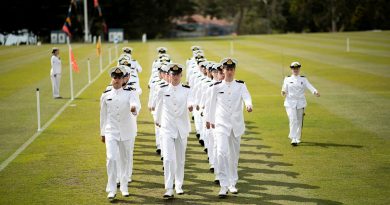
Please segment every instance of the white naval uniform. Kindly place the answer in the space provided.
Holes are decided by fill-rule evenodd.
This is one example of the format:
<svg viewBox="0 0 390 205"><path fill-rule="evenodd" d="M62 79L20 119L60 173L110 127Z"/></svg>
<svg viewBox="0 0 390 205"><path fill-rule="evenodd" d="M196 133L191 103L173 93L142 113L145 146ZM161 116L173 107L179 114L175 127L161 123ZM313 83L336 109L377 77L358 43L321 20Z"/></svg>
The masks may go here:
<svg viewBox="0 0 390 205"><path fill-rule="evenodd" d="M142 72L142 68L138 61L134 59L131 60L132 67L134 67L137 72L138 73Z"/></svg>
<svg viewBox="0 0 390 205"><path fill-rule="evenodd" d="M210 108L208 116L208 121L213 124L215 124L215 128L214 133L217 145L217 150L218 172L221 187L235 186L238 180L238 172L237 172L239 156L240 142L241 135L243 135L245 131L245 125L243 113L243 101L247 108L252 106L252 102L251 97L244 82L242 81L235 80L231 82L227 82L225 80L215 83L212 87L212 92L210 102Z"/></svg>
<svg viewBox="0 0 390 205"><path fill-rule="evenodd" d="M157 118L156 122L161 125L160 132L162 140L162 149L164 160L164 173L165 189L173 189L173 185L175 182L175 188L178 189L182 187L184 179L184 173L185 155L187 143L187 138L191 129L188 107L192 106L192 95L189 86L187 86L180 84L176 86L170 84L162 87L158 92L158 98L156 113Z"/></svg>
<svg viewBox="0 0 390 205"><path fill-rule="evenodd" d="M210 168L214 168L214 173L217 173L216 150L216 145L213 133L214 129L210 127L209 129L205 127L205 133L206 137L204 138L208 139L208 152L207 152L209 160ZM212 87L217 81L213 80L211 80L206 83L202 89L203 90L202 95L200 102L200 107L204 107L203 112L204 124L206 124L208 118L210 107L210 102Z"/></svg>
<svg viewBox="0 0 390 205"><path fill-rule="evenodd" d="M282 89L286 94L284 104L289 120L289 125L290 131L288 137L294 142L299 143L301 135L302 128L302 124L304 109L307 105L307 104L304 92L305 92L305 89L309 89L314 95L317 91L304 76L297 76L293 75L291 76L285 77L283 84Z"/></svg>
<svg viewBox="0 0 390 205"><path fill-rule="evenodd" d="M105 91L101 96L100 107L101 107L100 114L100 122L101 136L105 136L105 140L107 160L106 161L108 180L106 191L116 193L116 185L117 173L120 173L119 180L121 185L119 189L123 192L128 192L128 186L127 188L130 167L129 166L130 161L129 157L132 151L130 149L134 143L135 138L137 131L136 117L130 111L131 106L136 106L136 113L139 113L140 108L139 99L136 93L131 91L130 89L123 89L122 87L119 89L113 89ZM120 168L120 172L116 171Z"/></svg>
<svg viewBox="0 0 390 205"><path fill-rule="evenodd" d="M156 122L156 101L157 97L156 96L160 87L168 83L165 80L161 79L160 79L156 81L152 81L150 85L150 90L148 104L148 108L150 108L152 109L151 113L153 117L155 124ZM156 124L155 127L155 134L156 144L156 148L161 150L162 149L161 144L160 129ZM162 157L162 153L161 151L161 155Z"/></svg>
<svg viewBox="0 0 390 205"><path fill-rule="evenodd" d="M60 97L60 92L59 94L61 75L62 69L61 62L60 58L54 55L52 55L51 60L51 68L50 75L52 84L53 96L54 97Z"/></svg>

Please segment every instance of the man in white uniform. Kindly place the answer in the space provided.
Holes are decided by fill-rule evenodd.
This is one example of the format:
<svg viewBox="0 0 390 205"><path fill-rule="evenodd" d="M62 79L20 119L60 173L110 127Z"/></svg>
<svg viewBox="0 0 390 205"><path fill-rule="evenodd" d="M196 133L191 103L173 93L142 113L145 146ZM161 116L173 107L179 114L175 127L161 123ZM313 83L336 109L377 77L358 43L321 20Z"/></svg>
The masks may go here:
<svg viewBox="0 0 390 205"><path fill-rule="evenodd" d="M299 76L301 65L299 62L293 62L290 66L292 71L292 75L285 78L283 84L281 93L285 98L284 104L289 120L289 125L290 131L288 136L291 140L291 146L297 146L301 141L301 135L303 123L304 110L307 105L305 94L305 89L309 89L311 93L318 97L320 96L319 92L312 86L305 76Z"/></svg>
<svg viewBox="0 0 390 205"><path fill-rule="evenodd" d="M142 72L142 68L138 61L134 59L132 59L132 54L133 48L129 47L123 47L122 49L124 53L128 54L131 58L131 63L133 68L134 67L137 73L138 73Z"/></svg>
<svg viewBox="0 0 390 205"><path fill-rule="evenodd" d="M53 98L58 99L60 99L61 98L59 88L60 90L60 86L61 74L62 70L61 61L59 55L59 49L55 47L52 50L51 65L51 69L50 74L52 85L53 94Z"/></svg>
<svg viewBox="0 0 390 205"><path fill-rule="evenodd" d="M128 189L129 165L129 157L131 153L130 149L137 132L136 120L135 116L140 111L140 106L137 94L129 89L122 89L123 77L126 72L123 66L119 67L115 67L110 70L110 74L112 78L112 90L107 90L102 94L100 104L100 123L101 141L106 144L106 150L107 160L106 160L108 180L106 190L108 194L107 198L111 200L115 198L117 189L116 185L117 169L120 169L119 175L120 185L120 190L125 197L129 196Z"/></svg>
<svg viewBox="0 0 390 205"><path fill-rule="evenodd" d="M162 149L164 160L163 159L164 169L164 177L166 193L164 195L165 198L169 198L173 197L173 184L175 184L176 193L180 195L184 193L182 189L184 178L184 173L185 155L187 143L187 138L191 129L189 117L189 112L193 110L192 103L192 98L189 86L181 84L181 79L183 66L179 64L171 64L168 65L171 82L167 85L163 85L157 94L156 125L160 126L160 133L162 140Z"/></svg>
<svg viewBox="0 0 390 205"><path fill-rule="evenodd" d="M225 77L223 81L215 83L212 87L212 92L210 102L210 108L208 116L209 120L208 120L215 128L214 132L217 145L217 150L218 172L221 189L218 195L222 198L226 197L228 192L229 191L234 194L238 193L236 186L238 179L238 165L240 144L240 140L245 131L245 124L243 114L243 104L244 102L247 111L252 113L252 104L251 97L244 82L239 80L234 80L235 71L237 63L236 59L226 58L221 61Z"/></svg>

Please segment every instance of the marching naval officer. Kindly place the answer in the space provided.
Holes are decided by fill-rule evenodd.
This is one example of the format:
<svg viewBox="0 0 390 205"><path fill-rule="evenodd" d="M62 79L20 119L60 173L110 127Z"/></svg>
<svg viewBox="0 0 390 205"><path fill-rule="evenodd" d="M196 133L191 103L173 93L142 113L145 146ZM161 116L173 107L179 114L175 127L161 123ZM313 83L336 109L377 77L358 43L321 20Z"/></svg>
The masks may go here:
<svg viewBox="0 0 390 205"><path fill-rule="evenodd" d="M320 97L319 93L309 82L306 77L298 75L300 74L301 63L297 62L292 62L290 66L292 72L292 76L285 77L283 84L281 93L283 97L285 97L284 105L289 119L289 125L290 131L288 136L291 140L291 146L297 146L300 142L301 134L303 122L304 110L307 105L306 99L304 93L305 89L309 89L311 93L318 97Z"/></svg>
<svg viewBox="0 0 390 205"><path fill-rule="evenodd" d="M62 98L61 97L59 91L60 87L61 73L62 72L61 61L59 55L59 49L55 47L52 50L51 65L51 69L50 74L52 85L53 94L53 98L58 99Z"/></svg>
<svg viewBox="0 0 390 205"><path fill-rule="evenodd" d="M240 144L240 140L245 131L245 125L243 113L243 104L244 102L247 111L252 113L252 102L251 97L244 82L239 80L234 80L235 71L237 63L236 59L226 58L221 61L225 77L224 81L216 82L212 88L212 92L210 102L210 108L208 116L208 120L215 128L214 133L217 146L218 176L221 188L219 194L222 199L227 196L228 191L234 194L238 193L236 186L238 179L238 165Z"/></svg>
<svg viewBox="0 0 390 205"><path fill-rule="evenodd" d="M171 82L167 85L163 85L157 94L156 124L160 127L160 133L162 141L162 146L164 170L164 178L166 193L164 194L164 198L169 198L173 197L173 184L175 184L175 190L178 195L185 193L182 188L184 177L184 173L185 155L187 143L187 138L191 129L189 117L189 112L191 112L193 108L192 103L191 91L189 86L181 84L181 81L183 66L179 64L170 64L168 65Z"/></svg>
<svg viewBox="0 0 390 205"><path fill-rule="evenodd" d="M135 92L130 92L132 89L123 89L123 76L125 75L126 71L123 66L118 67L114 67L109 71L112 79L112 89L107 90L102 94L100 104L100 118L101 140L106 146L106 161L108 180L106 190L108 193L107 199L112 200L115 198L117 189L116 185L117 169L120 168L119 176L120 184L120 190L123 196L128 197L129 195L128 188L129 166L129 161L128 159L130 155L131 140L135 138L137 130L136 121L134 116L139 112L140 105Z"/></svg>

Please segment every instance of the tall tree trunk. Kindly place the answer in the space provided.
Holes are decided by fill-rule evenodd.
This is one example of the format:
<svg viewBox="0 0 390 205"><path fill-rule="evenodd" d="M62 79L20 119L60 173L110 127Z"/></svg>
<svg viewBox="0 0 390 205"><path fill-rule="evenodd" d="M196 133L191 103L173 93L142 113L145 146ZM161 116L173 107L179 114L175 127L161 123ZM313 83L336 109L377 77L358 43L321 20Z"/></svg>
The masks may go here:
<svg viewBox="0 0 390 205"><path fill-rule="evenodd" d="M241 28L242 22L244 15L244 7L241 3L240 5L239 12L237 22L236 32L237 34L241 34Z"/></svg>
<svg viewBox="0 0 390 205"><path fill-rule="evenodd" d="M336 12L336 8L334 0L331 0L331 26L332 32L337 32Z"/></svg>

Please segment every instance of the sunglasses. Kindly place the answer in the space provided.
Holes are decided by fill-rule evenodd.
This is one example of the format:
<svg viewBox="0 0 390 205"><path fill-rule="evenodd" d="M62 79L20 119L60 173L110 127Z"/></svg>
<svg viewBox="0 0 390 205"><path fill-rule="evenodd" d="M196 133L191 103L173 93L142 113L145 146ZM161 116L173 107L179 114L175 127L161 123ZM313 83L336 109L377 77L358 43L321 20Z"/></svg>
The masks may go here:
<svg viewBox="0 0 390 205"><path fill-rule="evenodd" d="M118 75L114 74L110 76L114 79L121 79L125 76L121 75Z"/></svg>

